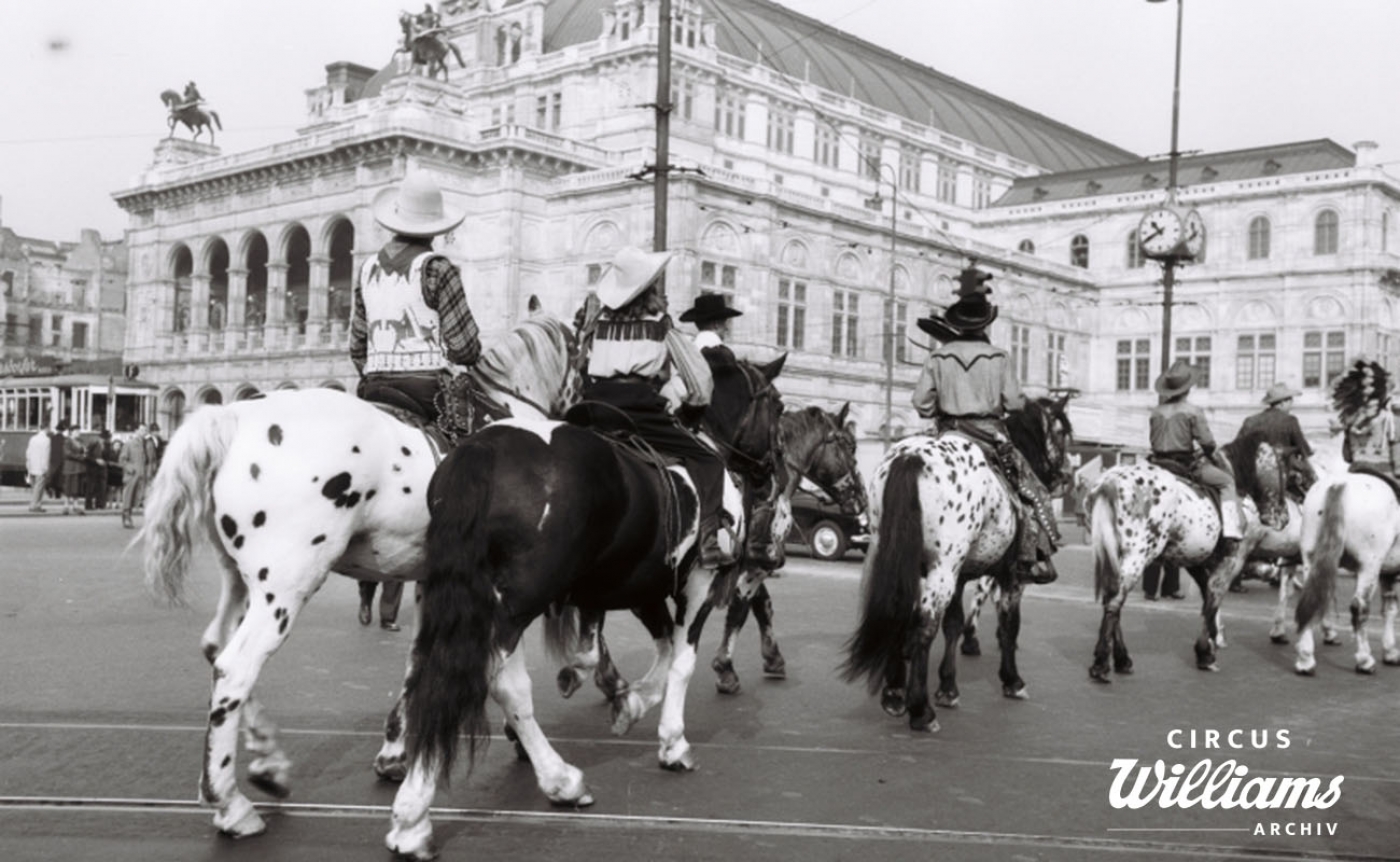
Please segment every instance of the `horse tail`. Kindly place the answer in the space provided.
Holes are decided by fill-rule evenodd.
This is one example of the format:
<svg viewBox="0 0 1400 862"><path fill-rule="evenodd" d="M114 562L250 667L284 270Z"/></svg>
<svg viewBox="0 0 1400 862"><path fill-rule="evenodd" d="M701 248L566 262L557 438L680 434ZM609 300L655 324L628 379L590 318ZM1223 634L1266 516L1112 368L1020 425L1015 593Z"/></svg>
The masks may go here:
<svg viewBox="0 0 1400 862"><path fill-rule="evenodd" d="M447 44L459 64L459 67L465 68L465 63L462 55L455 43L449 41Z"/></svg>
<svg viewBox="0 0 1400 862"><path fill-rule="evenodd" d="M436 472L427 490L431 515L424 546L429 567L423 586L419 627L413 649L412 668L404 690L409 758L436 770L440 782L448 783L457 751L458 734L466 731L470 762L490 733L485 706L501 608L493 584L493 573L488 560L488 521L496 453L487 445L469 442L451 453Z"/></svg>
<svg viewBox="0 0 1400 862"><path fill-rule="evenodd" d="M1119 488L1112 482L1105 482L1096 490L1091 502L1091 531L1095 568L1095 599L1116 595L1121 587L1120 554L1117 520L1119 497Z"/></svg>
<svg viewBox="0 0 1400 862"><path fill-rule="evenodd" d="M1295 615L1296 626L1301 630L1310 624L1315 615L1324 608L1333 591L1345 543L1343 534L1345 513L1343 499L1345 484L1338 482L1328 487L1321 512L1319 534L1310 559L1306 560L1308 577L1299 597Z"/></svg>
<svg viewBox="0 0 1400 862"><path fill-rule="evenodd" d="M569 657L569 649L578 642L579 622L578 609L571 605L561 605L551 610L543 619L543 634L547 654L556 661L567 661Z"/></svg>
<svg viewBox="0 0 1400 862"><path fill-rule="evenodd" d="M144 563L146 588L157 598L175 606L184 606L184 582L199 527L207 523L212 530L211 484L224 459L238 426L238 417L231 407L210 405L195 411L183 422L170 439L159 470L146 497L144 525L131 543L145 542Z"/></svg>
<svg viewBox="0 0 1400 862"><path fill-rule="evenodd" d="M223 130L219 116L216 111L210 110L208 113L214 124L219 130Z"/></svg>
<svg viewBox="0 0 1400 862"><path fill-rule="evenodd" d="M886 668L903 660L906 635L917 612L918 582L924 573L925 555L918 481L924 470L924 462L918 456L906 454L894 458L882 492L882 516L874 557L867 561L864 594L858 628L846 645L847 657L841 669L845 680L851 683L864 676L872 694L880 688Z"/></svg>

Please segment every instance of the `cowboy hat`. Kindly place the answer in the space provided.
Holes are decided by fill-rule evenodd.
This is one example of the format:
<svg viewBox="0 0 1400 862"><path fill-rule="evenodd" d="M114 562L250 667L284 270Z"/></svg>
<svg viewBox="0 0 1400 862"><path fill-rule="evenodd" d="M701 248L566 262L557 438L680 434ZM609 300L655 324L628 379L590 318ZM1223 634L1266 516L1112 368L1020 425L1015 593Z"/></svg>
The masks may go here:
<svg viewBox="0 0 1400 862"><path fill-rule="evenodd" d="M1188 391L1193 387L1195 380L1195 369L1191 364L1182 359L1177 359L1166 372L1159 376L1155 383L1155 388L1159 394L1166 398L1178 396Z"/></svg>
<svg viewBox="0 0 1400 862"><path fill-rule="evenodd" d="M604 306L614 311L627 305L656 280L674 253L669 251L647 252L632 246L627 246L617 252L608 271L604 274L595 289L599 299Z"/></svg>
<svg viewBox="0 0 1400 862"><path fill-rule="evenodd" d="M698 295L691 308L681 313L678 319L682 322L689 322L700 324L742 316L742 312L727 305L724 297L720 294L709 293Z"/></svg>
<svg viewBox="0 0 1400 862"><path fill-rule="evenodd" d="M426 173L415 171L407 174L399 186L382 189L375 197L372 208L375 220L388 230L396 234L413 237L432 237L448 232L462 222L466 212L445 206L440 188Z"/></svg>
<svg viewBox="0 0 1400 862"><path fill-rule="evenodd" d="M991 289L980 285L975 291L966 293L941 315L933 314L927 318L921 318L916 321L918 328L941 341L956 340L986 329L995 321L999 313L999 308L988 301L987 296Z"/></svg>
<svg viewBox="0 0 1400 862"><path fill-rule="evenodd" d="M946 342L958 340L965 337L966 333L960 329L950 326L947 320L941 314L933 313L929 317L917 319L916 324L920 330L928 334L940 342Z"/></svg>
<svg viewBox="0 0 1400 862"><path fill-rule="evenodd" d="M1270 406L1287 400L1291 400L1303 393L1292 389L1282 382L1277 382L1270 387L1262 400L1265 404Z"/></svg>

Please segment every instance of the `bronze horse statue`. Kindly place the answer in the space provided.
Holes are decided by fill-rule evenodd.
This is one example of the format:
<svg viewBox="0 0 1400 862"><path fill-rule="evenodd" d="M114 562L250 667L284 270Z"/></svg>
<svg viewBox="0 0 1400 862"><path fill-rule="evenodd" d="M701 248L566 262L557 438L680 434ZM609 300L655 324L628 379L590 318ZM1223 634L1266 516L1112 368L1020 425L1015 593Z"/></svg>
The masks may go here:
<svg viewBox="0 0 1400 862"><path fill-rule="evenodd" d="M173 138L176 123L181 122L193 132L193 139L197 140L203 129L208 129L210 137L210 145L214 143L214 128L223 129L217 112L212 110L206 111L193 104L186 104L182 96L174 90L167 89L161 93L160 98L169 110L168 124L170 131L168 138Z"/></svg>
<svg viewBox="0 0 1400 862"><path fill-rule="evenodd" d="M414 17L406 12L400 15L399 21L403 34L403 47L396 50L394 54L411 53L413 67L426 66L428 77L435 78L441 70L443 81L448 80L448 69L445 59L449 52L455 57L460 67L465 68L464 59L455 44L439 37L435 31L414 33Z"/></svg>

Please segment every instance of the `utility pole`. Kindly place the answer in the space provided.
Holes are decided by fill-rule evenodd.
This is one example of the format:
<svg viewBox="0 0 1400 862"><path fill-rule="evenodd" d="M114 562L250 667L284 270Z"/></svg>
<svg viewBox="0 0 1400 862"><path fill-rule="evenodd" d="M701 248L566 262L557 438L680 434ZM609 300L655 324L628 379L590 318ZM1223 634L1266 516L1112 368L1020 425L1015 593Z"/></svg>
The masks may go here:
<svg viewBox="0 0 1400 862"><path fill-rule="evenodd" d="M886 317L888 336L886 348L885 419L882 438L884 448L887 452L893 441L893 408L894 370L899 334L896 330L896 258L898 193L896 180L891 169L891 181L890 252L888 294Z"/></svg>
<svg viewBox="0 0 1400 862"><path fill-rule="evenodd" d="M1180 153L1178 144L1182 29L1183 0L1177 0L1177 15L1175 49L1174 81L1172 105L1171 146L1169 154L1169 174L1167 188L1167 201L1169 206L1174 206L1176 202ZM1174 256L1162 260L1163 272L1163 297L1161 363L1161 373L1165 373L1171 364L1173 298L1176 268L1179 262ZM1149 0L1149 2L1160 2L1160 0Z"/></svg>
<svg viewBox="0 0 1400 862"><path fill-rule="evenodd" d="M653 178L654 198L654 223L653 252L667 249L668 224L667 219L669 167L669 116L672 108L671 93L671 54L673 25L671 19L671 0L659 0L658 25L658 63L657 86L655 101L656 123L655 161ZM664 272L658 286L660 293L665 296Z"/></svg>

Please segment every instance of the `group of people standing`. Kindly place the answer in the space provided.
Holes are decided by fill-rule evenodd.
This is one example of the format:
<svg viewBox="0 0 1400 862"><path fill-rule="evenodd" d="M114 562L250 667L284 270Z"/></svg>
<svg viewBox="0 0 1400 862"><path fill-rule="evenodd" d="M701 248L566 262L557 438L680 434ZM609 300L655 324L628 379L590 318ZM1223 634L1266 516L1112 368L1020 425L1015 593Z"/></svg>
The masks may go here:
<svg viewBox="0 0 1400 862"><path fill-rule="evenodd" d="M30 512L41 513L47 511L43 504L46 493L62 504L62 513L83 515L88 511L99 511L107 508L113 500L113 490L109 470L114 465L120 465L122 471L121 488L123 526L134 527L131 518L133 508L141 502L147 482L154 476L165 443L158 437L159 425L143 425L123 444L114 441L109 430L103 429L85 442L67 419L61 419L49 430L40 430L30 437L26 452L26 468L31 486Z"/></svg>

